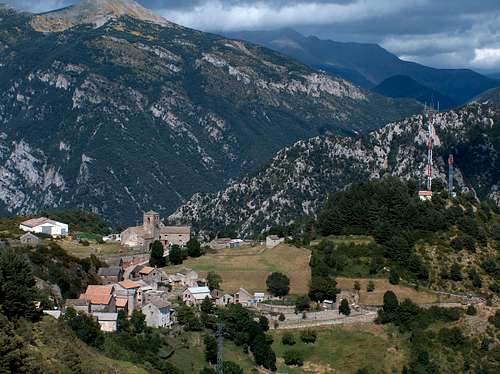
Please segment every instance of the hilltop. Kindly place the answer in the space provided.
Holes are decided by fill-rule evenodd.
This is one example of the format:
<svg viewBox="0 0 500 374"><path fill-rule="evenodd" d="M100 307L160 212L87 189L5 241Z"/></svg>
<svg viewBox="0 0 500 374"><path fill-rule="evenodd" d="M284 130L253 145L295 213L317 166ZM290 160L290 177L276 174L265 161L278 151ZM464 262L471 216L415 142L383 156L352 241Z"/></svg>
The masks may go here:
<svg viewBox="0 0 500 374"><path fill-rule="evenodd" d="M156 17L133 1L95 0L39 15L0 9L0 169L0 214L27 214L46 209L81 208L101 214L113 224L132 225L142 211L153 209L167 216L195 193L215 191L268 161L276 151L299 140L322 134L354 135L378 128L387 123L421 111L421 105L414 101L390 99L361 89L340 78L321 73L294 60L259 46L185 28Z"/></svg>
<svg viewBox="0 0 500 374"><path fill-rule="evenodd" d="M363 137L352 138L339 136L319 137L298 141L292 146L283 149L261 170L234 183L225 189L213 194L195 194L190 201L178 209L171 218L189 221L202 230L216 230L230 227L245 235L260 234L275 225L287 225L304 216L314 216L326 200L327 195L352 183L389 175L397 176L404 179L422 180L425 162L426 134L423 116L415 116L398 122L392 123ZM500 109L496 106L473 104L457 110L438 114L436 118L434 145L434 176L444 186L447 176L447 160L449 152L455 155L455 187L457 191L474 189L478 196L500 202L498 186L500 165L498 155L500 144Z"/></svg>
<svg viewBox="0 0 500 374"><path fill-rule="evenodd" d="M305 36L292 29L283 29L270 31L245 31L230 33L226 35L239 39L254 42L293 57L305 64L351 81L358 85L367 89L371 89L386 80L394 76L403 75L412 79L427 90L434 90L447 99L441 105L441 109L448 109L465 104L469 100L482 92L500 85L500 81L492 77L488 77L467 69L437 69L401 59L377 44L367 43L341 42L321 39L315 36ZM419 97L419 93L406 92L406 96L421 100L426 98Z"/></svg>

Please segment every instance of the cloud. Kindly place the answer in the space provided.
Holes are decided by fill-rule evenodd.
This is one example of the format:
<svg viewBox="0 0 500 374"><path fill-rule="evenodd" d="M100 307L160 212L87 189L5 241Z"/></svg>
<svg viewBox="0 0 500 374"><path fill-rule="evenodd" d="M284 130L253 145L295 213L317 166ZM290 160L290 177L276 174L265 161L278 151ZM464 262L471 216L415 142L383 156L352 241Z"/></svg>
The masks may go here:
<svg viewBox="0 0 500 374"><path fill-rule="evenodd" d="M364 1L323 2L319 1L286 2L260 1L229 4L219 0L203 2L186 9L163 9L159 12L165 17L183 25L204 30L230 31L246 29L270 29L286 27L295 27L315 25L327 25L349 23L381 16L394 15L404 8L409 8L426 0L401 0L368 2Z"/></svg>
<svg viewBox="0 0 500 374"><path fill-rule="evenodd" d="M478 48L474 50L475 56L472 62L475 66L481 67L487 69L496 68L500 67L500 48Z"/></svg>

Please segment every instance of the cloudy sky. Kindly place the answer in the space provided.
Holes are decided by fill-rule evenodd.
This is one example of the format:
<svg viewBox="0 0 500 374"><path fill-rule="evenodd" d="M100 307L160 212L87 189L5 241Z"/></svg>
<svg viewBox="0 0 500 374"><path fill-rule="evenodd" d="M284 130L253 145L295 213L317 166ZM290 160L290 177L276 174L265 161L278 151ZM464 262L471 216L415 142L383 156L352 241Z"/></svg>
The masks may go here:
<svg viewBox="0 0 500 374"><path fill-rule="evenodd" d="M201 30L217 32L227 31L272 29L291 27L305 34L342 41L376 42L402 58L437 67L468 67L484 72L500 72L500 0L265 0L137 0L143 5L172 21ZM14 6L37 12L55 9L77 2L77 0L2 0Z"/></svg>

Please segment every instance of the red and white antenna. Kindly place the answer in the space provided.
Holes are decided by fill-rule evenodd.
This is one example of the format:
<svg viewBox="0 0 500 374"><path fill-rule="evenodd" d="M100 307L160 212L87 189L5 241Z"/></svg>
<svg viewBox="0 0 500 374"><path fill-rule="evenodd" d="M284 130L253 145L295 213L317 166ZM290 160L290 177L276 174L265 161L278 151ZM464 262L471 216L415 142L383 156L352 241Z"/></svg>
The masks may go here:
<svg viewBox="0 0 500 374"><path fill-rule="evenodd" d="M432 186L433 166L433 135L434 129L433 125L434 119L432 110L429 111L428 126L428 130L427 153L427 191L432 191Z"/></svg>

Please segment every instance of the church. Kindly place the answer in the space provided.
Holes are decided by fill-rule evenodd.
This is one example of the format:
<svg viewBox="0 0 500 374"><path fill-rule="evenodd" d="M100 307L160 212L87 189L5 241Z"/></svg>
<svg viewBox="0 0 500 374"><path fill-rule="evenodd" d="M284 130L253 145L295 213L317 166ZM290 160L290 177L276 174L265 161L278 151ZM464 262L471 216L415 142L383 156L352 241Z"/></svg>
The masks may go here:
<svg viewBox="0 0 500 374"><path fill-rule="evenodd" d="M173 245L185 246L190 239L191 233L191 226L166 226L161 222L159 213L152 211L150 211L143 214L143 223L141 226L129 227L121 233L121 241L122 245L135 248L150 249L153 242L159 240L166 249Z"/></svg>

